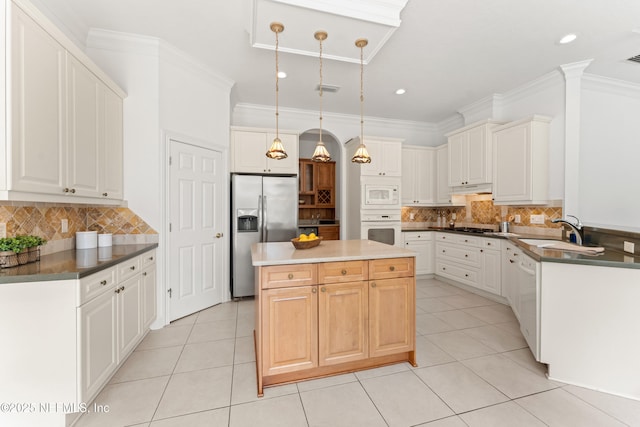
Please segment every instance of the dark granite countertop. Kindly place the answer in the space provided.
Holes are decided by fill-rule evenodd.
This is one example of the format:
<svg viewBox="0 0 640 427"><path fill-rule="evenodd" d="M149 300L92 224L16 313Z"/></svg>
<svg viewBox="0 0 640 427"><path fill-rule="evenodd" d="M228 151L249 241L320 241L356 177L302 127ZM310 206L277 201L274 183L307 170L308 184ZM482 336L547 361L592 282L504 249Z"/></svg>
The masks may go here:
<svg viewBox="0 0 640 427"><path fill-rule="evenodd" d="M116 245L109 248L102 248L78 250L69 250L41 256L39 261L10 268L0 269L0 284L26 282L62 280L73 280L87 276L108 268L158 247L157 243L150 244Z"/></svg>
<svg viewBox="0 0 640 427"><path fill-rule="evenodd" d="M640 269L640 258L631 254L607 248L600 254L594 255L562 250L557 250L537 247L524 243L519 239L554 239L540 235L505 233L489 233L481 234L461 232L445 228L441 228L425 226L411 226L407 227L403 226L402 231L407 232L431 231L462 234L480 237L499 238L508 240L516 245L536 261L577 264L621 268L629 268Z"/></svg>

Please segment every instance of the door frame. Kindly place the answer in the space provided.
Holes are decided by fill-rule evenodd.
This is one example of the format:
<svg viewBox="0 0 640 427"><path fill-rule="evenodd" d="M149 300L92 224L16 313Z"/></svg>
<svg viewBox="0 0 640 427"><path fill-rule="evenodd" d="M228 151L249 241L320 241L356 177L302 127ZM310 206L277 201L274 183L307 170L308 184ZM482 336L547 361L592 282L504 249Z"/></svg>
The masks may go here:
<svg viewBox="0 0 640 427"><path fill-rule="evenodd" d="M192 145L196 147L222 152L222 171L224 184L222 192L224 198L223 203L224 214L222 227L224 231L223 270L223 286L230 283L230 231L229 213L230 209L229 202L230 195L229 176L229 147L207 141L170 130L161 130L161 166L160 170L161 178L161 204L162 208L161 217L162 228L159 232L158 265L158 305L160 309L154 325L160 328L169 324L169 312L170 302L167 296L170 266L169 253L169 229L170 197L169 193L170 183L169 162L171 141ZM222 296L222 302L231 301L231 295L229 286L225 286L226 290Z"/></svg>

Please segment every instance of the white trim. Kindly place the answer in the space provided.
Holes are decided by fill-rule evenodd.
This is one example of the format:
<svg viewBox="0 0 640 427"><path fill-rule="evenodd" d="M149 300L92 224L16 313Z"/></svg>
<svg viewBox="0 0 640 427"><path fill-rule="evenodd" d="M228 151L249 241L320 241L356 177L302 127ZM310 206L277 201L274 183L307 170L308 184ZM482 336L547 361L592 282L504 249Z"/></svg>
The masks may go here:
<svg viewBox="0 0 640 427"><path fill-rule="evenodd" d="M564 82L562 73L558 70L554 70L521 86L520 86L502 94L502 103L501 108L505 109L509 105L546 89L558 86L563 88Z"/></svg>
<svg viewBox="0 0 640 427"><path fill-rule="evenodd" d="M389 26L399 27L401 23L400 17L400 13L406 5L409 0L351 0L347 2L343 0L271 0L277 2L320 11L328 13L381 24Z"/></svg>
<svg viewBox="0 0 640 427"><path fill-rule="evenodd" d="M585 73L583 76L583 89L593 91L607 93L634 98L640 97L640 84L638 83L621 80L592 74Z"/></svg>
<svg viewBox="0 0 640 427"><path fill-rule="evenodd" d="M502 107L502 94L495 93L480 99L472 103L462 107L457 110L464 118L465 124L469 124L470 117L472 117L485 111L489 112L485 117L491 119L498 118Z"/></svg>

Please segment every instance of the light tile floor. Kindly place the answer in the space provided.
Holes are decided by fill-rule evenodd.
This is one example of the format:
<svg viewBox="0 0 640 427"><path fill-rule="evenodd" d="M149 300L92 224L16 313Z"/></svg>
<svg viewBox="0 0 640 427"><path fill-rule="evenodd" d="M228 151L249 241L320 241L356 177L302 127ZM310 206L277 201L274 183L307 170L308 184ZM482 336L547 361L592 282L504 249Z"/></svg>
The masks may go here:
<svg viewBox="0 0 640 427"><path fill-rule="evenodd" d="M263 398L256 397L255 360L252 335L254 314L254 300L225 303L176 321L162 330L151 331L96 399L96 403L109 406L110 413L89 413L82 416L76 426L214 427L221 426L239 427L366 426L494 427L507 426L640 426L640 402L546 380L544 366L535 362L519 330L518 324L510 308L434 279L418 279L417 284L417 369L406 363L344 375L268 388Z"/></svg>

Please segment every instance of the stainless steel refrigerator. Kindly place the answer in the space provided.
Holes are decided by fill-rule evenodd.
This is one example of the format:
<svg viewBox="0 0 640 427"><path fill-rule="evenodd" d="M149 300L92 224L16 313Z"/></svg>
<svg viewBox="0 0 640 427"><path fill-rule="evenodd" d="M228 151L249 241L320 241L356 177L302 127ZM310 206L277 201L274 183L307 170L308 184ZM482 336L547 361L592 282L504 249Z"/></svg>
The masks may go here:
<svg viewBox="0 0 640 427"><path fill-rule="evenodd" d="M242 175L234 174L231 179L232 239L232 276L231 291L234 298L254 295L254 269L251 262L251 245L260 242L275 242L288 241L297 236L298 199L297 176L274 176Z"/></svg>

